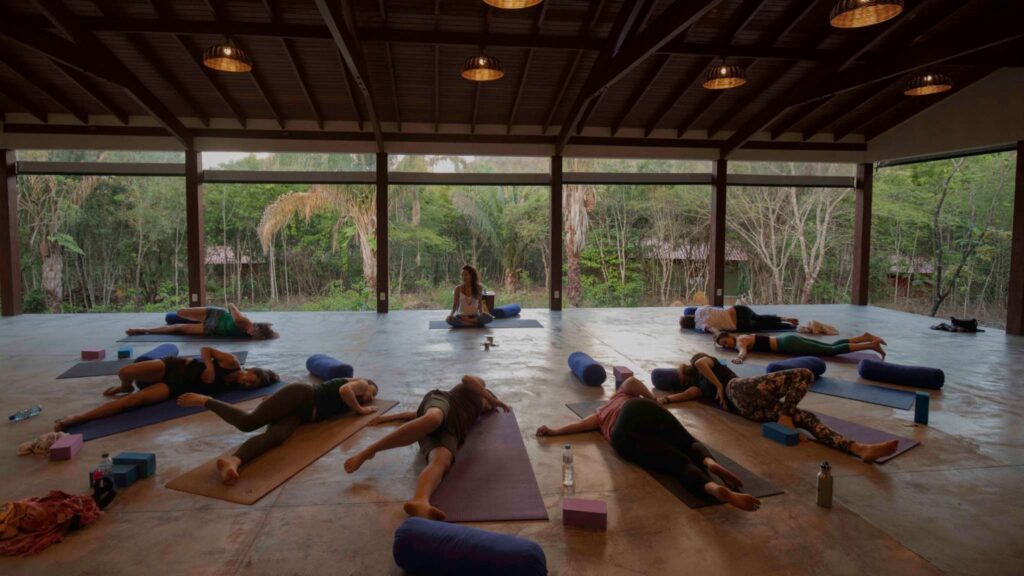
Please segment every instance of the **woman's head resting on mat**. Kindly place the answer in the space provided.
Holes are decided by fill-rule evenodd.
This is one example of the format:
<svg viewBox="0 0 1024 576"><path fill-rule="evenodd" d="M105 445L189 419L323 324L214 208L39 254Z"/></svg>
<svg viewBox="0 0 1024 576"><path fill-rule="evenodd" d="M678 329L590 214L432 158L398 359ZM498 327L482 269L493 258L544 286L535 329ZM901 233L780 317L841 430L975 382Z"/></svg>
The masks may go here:
<svg viewBox="0 0 1024 576"><path fill-rule="evenodd" d="M249 369L241 369L238 373L237 382L240 387L246 389L251 389L265 387L279 381L279 377L274 371L260 368L253 368Z"/></svg>
<svg viewBox="0 0 1024 576"><path fill-rule="evenodd" d="M727 349L736 349L737 345L737 337L729 332L719 331L714 334L714 345Z"/></svg>
<svg viewBox="0 0 1024 576"><path fill-rule="evenodd" d="M280 335L272 329L272 324L264 322L252 322L246 331L253 339L260 340L275 339Z"/></svg>
<svg viewBox="0 0 1024 576"><path fill-rule="evenodd" d="M358 390L360 382L361 383L365 384L363 392L357 393L357 397L360 403L364 405L371 404L379 392L379 388L373 380L364 378L355 379L349 380L348 384L353 384Z"/></svg>
<svg viewBox="0 0 1024 576"><path fill-rule="evenodd" d="M680 326L682 329L686 329L690 330L695 329L695 315L684 315L680 317Z"/></svg>

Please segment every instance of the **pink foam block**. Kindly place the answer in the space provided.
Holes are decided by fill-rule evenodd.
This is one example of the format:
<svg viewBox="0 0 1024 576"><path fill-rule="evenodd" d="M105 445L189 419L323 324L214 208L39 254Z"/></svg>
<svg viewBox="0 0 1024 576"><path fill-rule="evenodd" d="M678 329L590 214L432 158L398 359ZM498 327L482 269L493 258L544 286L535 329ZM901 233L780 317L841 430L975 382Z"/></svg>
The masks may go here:
<svg viewBox="0 0 1024 576"><path fill-rule="evenodd" d="M613 369L614 378L617 383L621 383L630 377L631 377L635 374L628 368L623 366L614 366Z"/></svg>
<svg viewBox="0 0 1024 576"><path fill-rule="evenodd" d="M563 498L563 525L570 526L605 530L607 526L607 505L604 501L570 498Z"/></svg>
<svg viewBox="0 0 1024 576"><path fill-rule="evenodd" d="M81 360L99 360L105 358L105 349L86 349L81 351Z"/></svg>
<svg viewBox="0 0 1024 576"><path fill-rule="evenodd" d="M69 434L61 437L52 444L49 449L49 456L51 461L70 460L83 448L83 434Z"/></svg>

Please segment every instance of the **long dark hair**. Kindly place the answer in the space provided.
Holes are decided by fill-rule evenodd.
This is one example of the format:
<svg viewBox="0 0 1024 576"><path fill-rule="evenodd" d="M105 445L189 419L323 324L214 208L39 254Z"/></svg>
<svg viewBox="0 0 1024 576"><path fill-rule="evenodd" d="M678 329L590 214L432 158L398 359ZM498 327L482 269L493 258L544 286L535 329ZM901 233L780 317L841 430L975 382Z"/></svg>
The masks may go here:
<svg viewBox="0 0 1024 576"><path fill-rule="evenodd" d="M479 275L476 269L472 266L467 264L462 267L462 271L468 272L470 275L472 292L474 298L479 299L481 296L483 288L479 281Z"/></svg>

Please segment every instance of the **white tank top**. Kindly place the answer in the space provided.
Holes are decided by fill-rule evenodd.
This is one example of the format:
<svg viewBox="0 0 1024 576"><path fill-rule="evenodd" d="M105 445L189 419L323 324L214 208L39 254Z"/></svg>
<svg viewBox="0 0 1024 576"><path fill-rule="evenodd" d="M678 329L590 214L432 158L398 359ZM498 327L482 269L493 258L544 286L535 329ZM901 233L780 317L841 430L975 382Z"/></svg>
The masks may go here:
<svg viewBox="0 0 1024 576"><path fill-rule="evenodd" d="M695 313L695 320L696 328L701 331L707 331L710 329L716 329L729 331L737 329L728 309L719 308L708 306L700 306Z"/></svg>
<svg viewBox="0 0 1024 576"><path fill-rule="evenodd" d="M480 307L479 304L479 299L475 298L471 295L467 295L463 293L461 287L458 289L459 299L459 315L467 316L465 315L473 316L478 315Z"/></svg>

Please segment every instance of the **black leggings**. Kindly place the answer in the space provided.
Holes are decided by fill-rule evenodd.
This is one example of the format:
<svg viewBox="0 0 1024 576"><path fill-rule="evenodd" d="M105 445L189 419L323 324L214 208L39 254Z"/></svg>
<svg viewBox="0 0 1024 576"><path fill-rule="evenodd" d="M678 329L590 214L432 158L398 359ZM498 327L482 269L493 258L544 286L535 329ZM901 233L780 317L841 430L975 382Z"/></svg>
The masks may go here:
<svg viewBox="0 0 1024 576"><path fill-rule="evenodd" d="M694 438L672 414L655 402L644 398L632 398L624 404L617 418L610 435L611 444L622 457L646 469L671 475L679 480L687 490L697 495L705 494L704 486L711 480L703 460L712 456L706 447Z"/></svg>
<svg viewBox="0 0 1024 576"><path fill-rule="evenodd" d="M736 330L742 332L776 330L790 327L790 323L784 322L778 315L759 315L746 305L734 305L736 320Z"/></svg>
<svg viewBox="0 0 1024 576"><path fill-rule="evenodd" d="M243 464L280 445L303 423L312 420L314 409L314 393L312 385L302 383L292 383L283 387L265 400L251 412L246 412L226 403L213 399L206 402L206 407L230 424L243 432L250 432L264 426L268 426L264 432L250 438L239 447L235 454Z"/></svg>

